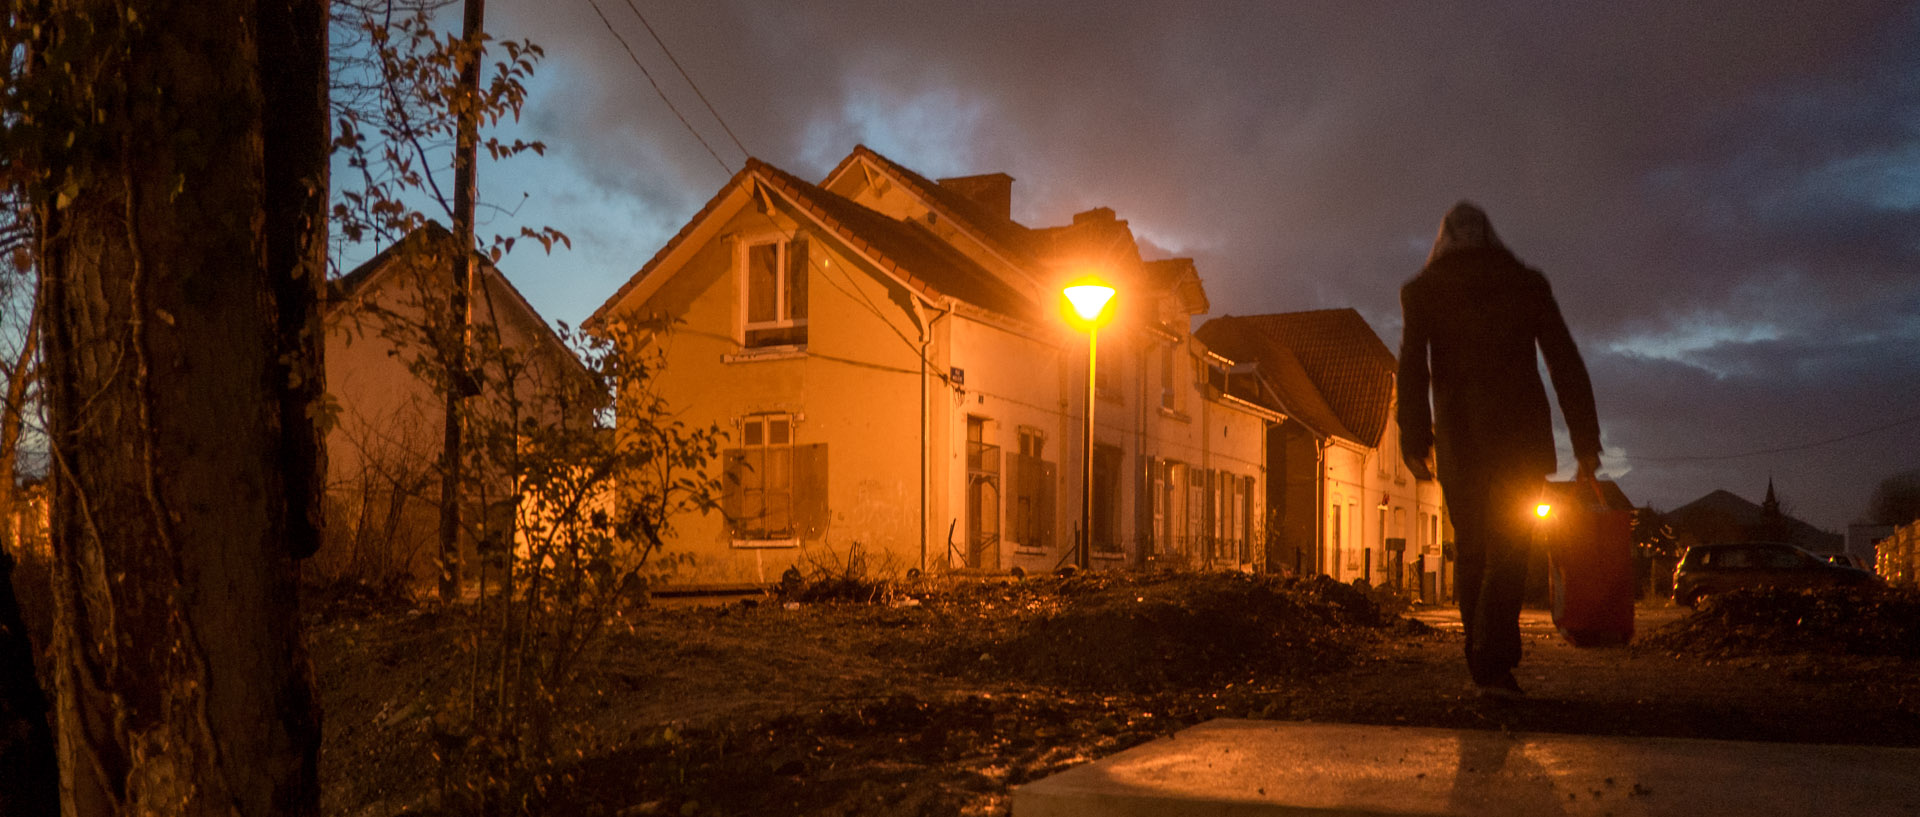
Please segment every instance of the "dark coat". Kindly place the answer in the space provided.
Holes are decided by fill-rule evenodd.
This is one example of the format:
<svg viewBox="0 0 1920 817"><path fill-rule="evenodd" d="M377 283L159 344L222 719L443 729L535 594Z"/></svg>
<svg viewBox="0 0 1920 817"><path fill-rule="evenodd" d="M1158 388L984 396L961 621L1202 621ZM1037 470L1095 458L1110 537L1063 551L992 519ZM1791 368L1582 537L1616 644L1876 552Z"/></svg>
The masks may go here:
<svg viewBox="0 0 1920 817"><path fill-rule="evenodd" d="M1538 370L1536 347L1545 359L1577 457L1600 454L1599 428L1589 376L1544 276L1500 247L1453 251L1434 259L1400 290L1405 324L1399 361L1397 418L1401 429L1403 455L1410 464L1424 460L1430 446L1435 448L1441 484L1449 483L1448 475L1492 470L1541 478L1557 470L1551 412Z"/></svg>

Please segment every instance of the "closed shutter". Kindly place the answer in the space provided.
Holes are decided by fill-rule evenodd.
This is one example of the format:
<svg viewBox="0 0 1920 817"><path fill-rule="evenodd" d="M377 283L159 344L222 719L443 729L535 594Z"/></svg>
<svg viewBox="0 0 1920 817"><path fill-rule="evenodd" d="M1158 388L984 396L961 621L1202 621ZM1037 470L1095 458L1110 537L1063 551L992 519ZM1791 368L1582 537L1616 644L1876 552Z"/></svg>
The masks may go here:
<svg viewBox="0 0 1920 817"><path fill-rule="evenodd" d="M1038 541L1034 543L1037 547L1048 548L1053 547L1057 528L1056 511L1058 475L1056 463L1039 461L1040 478L1038 482Z"/></svg>
<svg viewBox="0 0 1920 817"><path fill-rule="evenodd" d="M1265 542L1261 532L1260 517L1255 508L1260 504L1256 500L1256 478L1246 476L1243 480L1243 528L1242 561L1256 564L1264 562L1265 554Z"/></svg>
<svg viewBox="0 0 1920 817"><path fill-rule="evenodd" d="M825 537L830 521L828 502L828 461L826 444L819 443L793 447L794 527L799 537L805 540L819 540Z"/></svg>
<svg viewBox="0 0 1920 817"><path fill-rule="evenodd" d="M730 537L739 538L739 524L743 512L744 498L744 481L747 477L746 452L742 449L727 449L722 453L723 464L721 510L725 518L727 530Z"/></svg>
<svg viewBox="0 0 1920 817"><path fill-rule="evenodd" d="M1143 559L1151 552L1150 538L1153 527L1153 496L1155 488L1154 476L1157 464L1153 456L1141 455L1139 459L1138 477L1136 481L1136 517L1134 527L1136 543L1136 558Z"/></svg>

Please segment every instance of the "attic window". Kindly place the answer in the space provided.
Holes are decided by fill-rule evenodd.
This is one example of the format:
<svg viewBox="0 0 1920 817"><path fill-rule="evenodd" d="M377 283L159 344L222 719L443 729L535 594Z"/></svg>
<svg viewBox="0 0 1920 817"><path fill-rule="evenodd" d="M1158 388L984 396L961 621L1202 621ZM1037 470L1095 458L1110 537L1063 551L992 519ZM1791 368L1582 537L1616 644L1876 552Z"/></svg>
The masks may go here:
<svg viewBox="0 0 1920 817"><path fill-rule="evenodd" d="M742 343L748 348L788 345L805 345L807 338L808 295L808 242L803 236L745 243L740 252L742 303Z"/></svg>

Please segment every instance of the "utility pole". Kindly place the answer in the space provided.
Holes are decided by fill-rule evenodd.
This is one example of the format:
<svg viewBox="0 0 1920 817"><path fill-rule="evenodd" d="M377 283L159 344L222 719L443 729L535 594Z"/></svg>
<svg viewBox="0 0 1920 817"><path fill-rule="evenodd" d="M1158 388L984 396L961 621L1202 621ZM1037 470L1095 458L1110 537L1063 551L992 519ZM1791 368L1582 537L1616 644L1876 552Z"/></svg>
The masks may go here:
<svg viewBox="0 0 1920 817"><path fill-rule="evenodd" d="M456 255L451 266L453 276L442 356L446 364L446 385L439 540L440 599L449 604L459 597L462 558L459 543L461 486L463 473L464 399L478 393L478 386L468 368L471 322L471 291L477 274L474 247L475 179L479 93L480 56L485 0L465 0L459 85L453 98L457 131L456 135L453 229Z"/></svg>

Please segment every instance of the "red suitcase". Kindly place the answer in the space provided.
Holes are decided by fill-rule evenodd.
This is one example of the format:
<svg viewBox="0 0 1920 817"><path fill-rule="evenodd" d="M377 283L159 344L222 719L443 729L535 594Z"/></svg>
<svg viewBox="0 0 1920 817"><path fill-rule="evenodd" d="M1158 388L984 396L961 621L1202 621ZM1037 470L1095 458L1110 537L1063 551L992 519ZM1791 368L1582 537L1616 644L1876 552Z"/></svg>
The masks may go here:
<svg viewBox="0 0 1920 817"><path fill-rule="evenodd" d="M1615 646L1628 643L1633 636L1636 575L1633 558L1631 511L1607 509L1597 482L1585 479L1584 484L1563 485L1555 492L1568 507L1552 509L1556 528L1548 554L1553 624L1573 647Z"/></svg>

